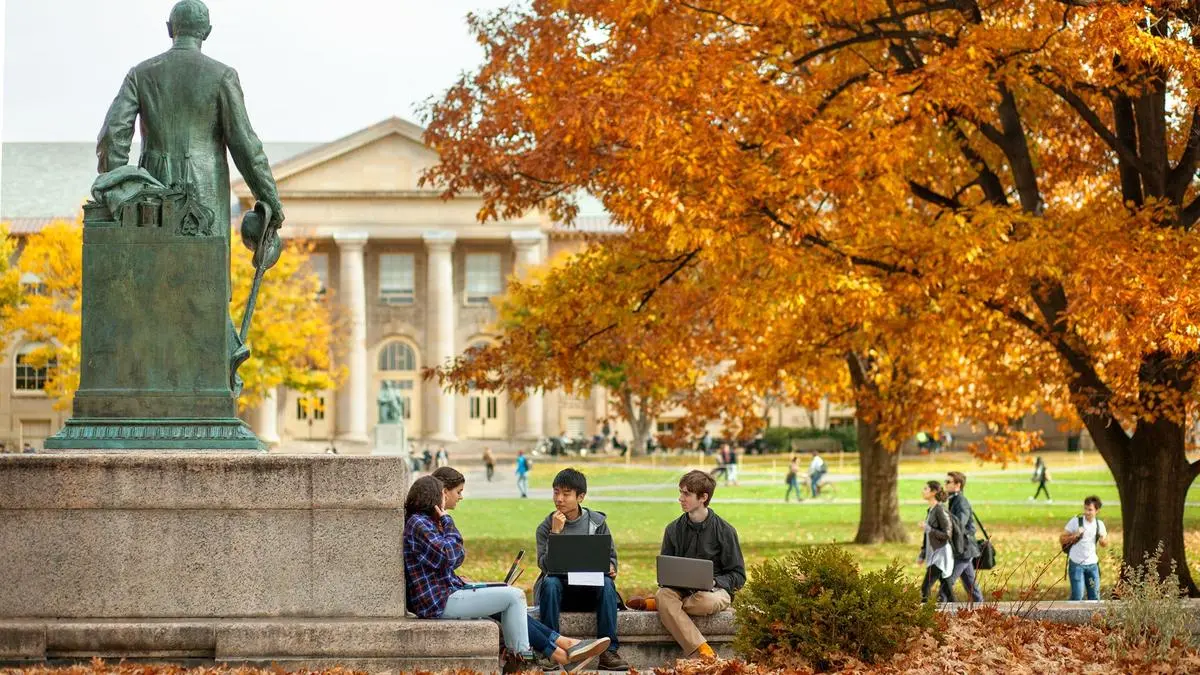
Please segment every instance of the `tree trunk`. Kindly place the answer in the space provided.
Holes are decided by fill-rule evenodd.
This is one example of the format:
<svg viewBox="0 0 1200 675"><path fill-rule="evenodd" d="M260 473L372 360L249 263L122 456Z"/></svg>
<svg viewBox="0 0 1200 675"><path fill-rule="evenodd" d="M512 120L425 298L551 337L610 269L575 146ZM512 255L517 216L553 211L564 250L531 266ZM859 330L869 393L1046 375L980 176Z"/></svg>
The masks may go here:
<svg viewBox="0 0 1200 675"><path fill-rule="evenodd" d="M649 428L653 421L653 414L645 406L636 404L633 393L628 389L623 388L618 397L619 406L622 410L625 419L630 423L632 435L628 452L630 457L646 455L646 443L649 433Z"/></svg>
<svg viewBox="0 0 1200 675"><path fill-rule="evenodd" d="M899 517L898 498L899 453L890 451L881 444L875 423L866 421L861 415L874 384L869 378L868 369L863 358L855 354L848 354L846 358L852 383L856 393L856 430L859 449L861 486L859 527L854 543L867 544L886 542L906 543L908 538Z"/></svg>
<svg viewBox="0 0 1200 675"><path fill-rule="evenodd" d="M899 517L898 502L898 485L899 453L890 451L879 443L874 423L870 423L858 418L856 422L860 461L861 492L859 526L854 542L861 544L872 544L884 542L906 543L908 537Z"/></svg>
<svg viewBox="0 0 1200 675"><path fill-rule="evenodd" d="M1162 544L1162 552L1158 565L1159 578L1163 578L1171 572L1172 561L1181 586L1191 597L1200 597L1200 592L1193 579L1187 564L1184 537L1183 517L1187 493L1196 476L1196 469L1187 460L1185 449L1185 429L1182 424L1161 418L1152 422L1139 422L1128 443L1115 447L1111 437L1100 436L1097 445L1108 464L1116 481L1121 502L1123 541L1122 555L1126 564L1138 566Z"/></svg>

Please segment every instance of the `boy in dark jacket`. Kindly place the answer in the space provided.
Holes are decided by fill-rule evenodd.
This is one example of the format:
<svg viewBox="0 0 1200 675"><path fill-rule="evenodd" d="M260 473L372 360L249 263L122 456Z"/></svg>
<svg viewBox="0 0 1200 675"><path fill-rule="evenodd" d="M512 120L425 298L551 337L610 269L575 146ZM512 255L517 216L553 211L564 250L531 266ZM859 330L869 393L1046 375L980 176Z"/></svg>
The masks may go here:
<svg viewBox="0 0 1200 675"><path fill-rule="evenodd" d="M957 526L961 526L962 530L965 534L965 549L960 553L956 552L954 568L948 583L952 589L957 579L961 578L963 586L971 600L975 602L983 602L983 595L976 582L976 561L981 554L976 537L976 528L971 505L963 493L967 476L961 472L953 471L948 473L945 488L949 495L949 511Z"/></svg>
<svg viewBox="0 0 1200 675"><path fill-rule="evenodd" d="M682 648L687 657L696 654L705 659L712 659L717 656L690 617L714 615L730 607L733 596L744 584L746 579L743 557L735 528L718 516L709 506L716 485L712 477L701 471L691 471L679 481L679 502L684 514L666 527L660 553L664 555L712 560L714 573L714 584L712 590L695 592L679 589L660 587L653 599L645 599L644 609L656 609L661 621Z"/></svg>
<svg viewBox="0 0 1200 675"><path fill-rule="evenodd" d="M540 573L534 587L534 596L539 608L541 622L556 632L560 630L560 612L565 611L595 611L597 616L597 635L611 640L608 650L601 654L598 663L599 670L628 670L629 666L618 653L617 616L619 600L615 585L617 570L617 555L614 542L610 551L610 567L602 587L568 585L565 576L547 574L545 564L549 538L556 536L610 534L604 513L582 507L587 490L586 476L571 467L557 473L552 484L555 508L536 529L537 561Z"/></svg>

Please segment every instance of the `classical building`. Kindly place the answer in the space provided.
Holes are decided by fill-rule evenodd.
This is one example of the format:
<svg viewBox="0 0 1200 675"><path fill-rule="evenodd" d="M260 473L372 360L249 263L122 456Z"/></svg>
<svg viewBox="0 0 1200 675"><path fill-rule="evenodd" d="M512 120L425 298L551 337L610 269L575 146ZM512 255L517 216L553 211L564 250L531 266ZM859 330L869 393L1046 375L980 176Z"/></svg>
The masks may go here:
<svg viewBox="0 0 1200 675"><path fill-rule="evenodd" d="M423 170L437 162L436 153L424 145L420 127L395 117L329 143L266 143L287 216L282 235L313 241L312 269L351 321L346 357L348 377L339 390L322 392L312 402L282 388L245 416L262 439L272 444L293 441L367 443L377 420L376 396L385 381L401 389L409 438L447 444L478 439L529 441L565 431L573 437L590 436L615 410L602 388L594 388L587 397L570 397L559 391L533 395L518 407L497 393L449 394L421 378L421 369L443 363L473 345L493 339L489 332L496 313L488 300L502 292L508 276L586 244L586 236L621 232L602 215L580 217L575 227L565 228L534 211L521 218L481 224L475 219L482 200L468 195L444 201L436 189L418 185ZM3 146L0 189L0 220L6 221L19 243L55 219L76 219L95 175L94 145L89 143L8 143ZM23 363L23 355L34 347L15 335L0 355L0 440L11 450L27 442L37 448L66 421L70 411L57 409L42 391L46 372ZM826 405L814 410L775 406L767 411L772 425L829 427L853 422L853 409ZM232 183L236 214L253 206L253 197L239 178ZM1049 418L1031 418L1032 425L1046 430L1055 446L1064 445L1063 436ZM658 419L655 432L669 433L680 410ZM978 435L962 426L955 437L966 440ZM614 425L621 438L631 438L627 424Z"/></svg>

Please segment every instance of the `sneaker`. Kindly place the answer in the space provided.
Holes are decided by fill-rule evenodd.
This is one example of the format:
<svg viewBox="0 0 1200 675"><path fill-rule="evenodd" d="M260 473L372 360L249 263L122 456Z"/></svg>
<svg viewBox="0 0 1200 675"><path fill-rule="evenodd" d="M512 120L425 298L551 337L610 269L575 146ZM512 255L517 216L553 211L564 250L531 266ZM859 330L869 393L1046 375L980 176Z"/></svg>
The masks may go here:
<svg viewBox="0 0 1200 675"><path fill-rule="evenodd" d="M597 656L607 650L611 641L608 637L581 641L573 647L567 650L568 665L563 670L568 673L583 672L586 667Z"/></svg>
<svg viewBox="0 0 1200 675"><path fill-rule="evenodd" d="M606 671L626 671L630 669L629 665L619 654L616 649L609 649L601 654L598 661L598 669Z"/></svg>

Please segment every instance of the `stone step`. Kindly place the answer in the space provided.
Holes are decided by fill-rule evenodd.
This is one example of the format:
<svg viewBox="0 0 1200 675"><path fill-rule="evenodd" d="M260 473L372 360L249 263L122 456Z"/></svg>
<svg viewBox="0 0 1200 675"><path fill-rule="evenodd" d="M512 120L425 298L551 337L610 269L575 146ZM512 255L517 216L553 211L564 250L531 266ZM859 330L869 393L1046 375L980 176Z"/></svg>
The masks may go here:
<svg viewBox="0 0 1200 675"><path fill-rule="evenodd" d="M89 659L93 657L203 661L218 663L265 665L276 663L288 670L328 668L337 665L364 671L470 669L491 673L499 668L499 627L492 621L432 621L412 619L281 619L203 619L87 620L9 619L0 621L0 664L25 664Z"/></svg>

